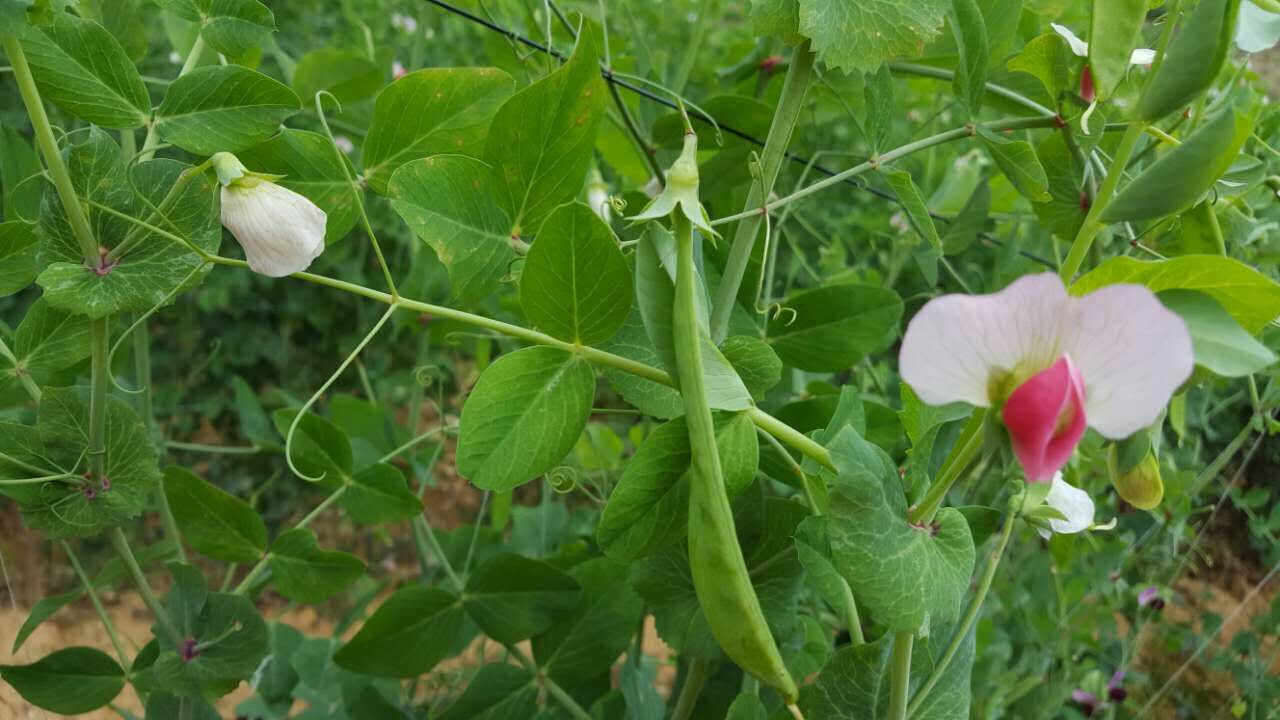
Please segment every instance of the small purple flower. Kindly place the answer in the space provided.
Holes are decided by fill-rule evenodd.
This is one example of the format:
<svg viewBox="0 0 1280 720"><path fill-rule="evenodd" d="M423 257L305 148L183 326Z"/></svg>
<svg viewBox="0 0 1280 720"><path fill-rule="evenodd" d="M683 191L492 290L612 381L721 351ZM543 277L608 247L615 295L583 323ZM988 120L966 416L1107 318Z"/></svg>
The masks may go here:
<svg viewBox="0 0 1280 720"><path fill-rule="evenodd" d="M1078 705L1083 713L1087 717L1091 717L1097 709L1099 705L1099 699L1093 694L1081 689L1076 689L1071 692L1071 700Z"/></svg>
<svg viewBox="0 0 1280 720"><path fill-rule="evenodd" d="M1150 606L1154 609L1158 611L1163 609L1165 605L1164 599L1160 596L1159 589L1155 586L1148 586L1138 593L1138 604L1141 608Z"/></svg>
<svg viewBox="0 0 1280 720"><path fill-rule="evenodd" d="M1127 697L1127 692L1123 686L1123 682L1126 674L1125 670L1117 670L1113 675L1107 685L1108 696L1111 701L1117 703L1122 703Z"/></svg>

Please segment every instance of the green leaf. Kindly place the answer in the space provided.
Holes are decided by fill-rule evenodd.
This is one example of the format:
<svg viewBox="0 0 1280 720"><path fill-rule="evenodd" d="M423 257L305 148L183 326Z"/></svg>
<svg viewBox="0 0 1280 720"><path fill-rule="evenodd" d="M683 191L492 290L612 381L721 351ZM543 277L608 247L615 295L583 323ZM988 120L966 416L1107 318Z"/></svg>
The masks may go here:
<svg viewBox="0 0 1280 720"><path fill-rule="evenodd" d="M656 427L640 446L627 464L600 518L595 535L603 551L614 560L626 562L648 555L684 537L687 531L691 455L687 426L682 416ZM758 462L758 440L751 419L744 414L719 414L717 418L717 447L724 473L726 490L731 498L748 486L754 478Z"/></svg>
<svg viewBox="0 0 1280 720"><path fill-rule="evenodd" d="M31 224L14 221L0 223L0 297L12 295L30 285L35 279L38 273L38 267L36 263L37 249L37 237Z"/></svg>
<svg viewBox="0 0 1280 720"><path fill-rule="evenodd" d="M376 524L413 518L424 510L421 500L408 489L404 475L394 466L384 463L378 463L357 472L337 502L357 523Z"/></svg>
<svg viewBox="0 0 1280 720"><path fill-rule="evenodd" d="M182 697L156 692L147 697L145 717L150 719L173 718L183 718L187 720L221 720L218 711L213 707L202 700L190 697Z"/></svg>
<svg viewBox="0 0 1280 720"><path fill-rule="evenodd" d="M103 273L87 271L78 249L71 254L65 241L56 247L59 254L45 253L47 259L56 260L43 271L38 279L50 303L59 308L100 318L125 310L144 312L159 304L176 288L189 289L198 285L212 268L185 246L166 237L145 230L138 233L127 251ZM170 202L162 219L142 205L133 205L133 214L189 241L207 252L216 253L222 238L217 211L217 194L211 181L204 173L192 178ZM131 173L133 186L151 206L162 208L173 185L190 166L170 159L156 159L134 166ZM100 242L110 248L118 243Z"/></svg>
<svg viewBox="0 0 1280 720"><path fill-rule="evenodd" d="M1032 203L1032 207L1042 225L1061 240L1069 242L1074 238L1082 224L1089 208L1089 198L1082 187L1083 166L1075 154L1067 145L1061 133L1052 133L1036 146L1037 156L1045 170L1051 199L1047 202Z"/></svg>
<svg viewBox="0 0 1280 720"><path fill-rule="evenodd" d="M799 0L799 16L800 32L810 38L818 58L828 66L849 72L873 72L886 60L896 57L920 55L926 43L939 33L949 5L945 0L869 0L858 2L843 0Z"/></svg>
<svg viewBox="0 0 1280 720"><path fill-rule="evenodd" d="M19 500L24 519L30 528L43 530L53 539L96 534L133 518L146 506L160 476L155 455L144 426L127 404L111 396L106 411L104 476L109 480L105 490L101 478L91 478L87 484L64 482L42 484L37 492L23 495ZM83 458L88 445L88 400L84 388L46 388L42 396L37 422L39 441L43 447L39 455L62 471L76 474L83 470Z"/></svg>
<svg viewBox="0 0 1280 720"><path fill-rule="evenodd" d="M910 173L906 171L885 167L881 171L900 202L912 227L918 235L928 243L929 250L933 255L935 264L931 272L932 282L936 282L936 258L942 255L943 249L938 232L920 191L914 182Z"/></svg>
<svg viewBox="0 0 1280 720"><path fill-rule="evenodd" d="M308 413L299 423L294 435L291 450L294 463L301 472L310 477L323 477L326 483L345 482L353 473L353 463L351 445L345 434L331 422L313 413ZM287 438L289 429L297 413L295 409L281 409L272 414L273 421L282 438Z"/></svg>
<svg viewBox="0 0 1280 720"><path fill-rule="evenodd" d="M586 679L609 673L616 659L627 650L643 611L643 603L627 583L629 566L598 556L575 566L569 573L583 587L580 600L572 612L562 617L544 632L533 637L531 647L537 666L558 682L571 685Z"/></svg>
<svg viewBox="0 0 1280 720"><path fill-rule="evenodd" d="M277 132L281 122L300 111L300 100L290 88L267 76L237 65L199 67L175 80L169 87L156 115L157 128L161 138L195 155L210 155L218 151L236 152L261 144Z"/></svg>
<svg viewBox="0 0 1280 720"><path fill-rule="evenodd" d="M42 96L68 112L97 125L113 128L136 128L147 124L150 115L151 105L148 93L136 68L115 37L98 23L60 12L52 26L29 29L22 38L22 46Z"/></svg>
<svg viewBox="0 0 1280 720"><path fill-rule="evenodd" d="M1028 73L1040 81L1050 98L1058 98L1069 82L1070 55L1065 40L1055 33L1047 33L1031 39L1017 55L1008 60L1006 66L1009 71Z"/></svg>
<svg viewBox="0 0 1280 720"><path fill-rule="evenodd" d="M326 213L326 243L332 243L343 238L359 220L359 203L358 190L348 178L343 166L351 167L345 156L341 158L326 136L317 133L286 128L278 135L265 143L236 154L240 160L255 172L285 176L276 183L307 197Z"/></svg>
<svg viewBox="0 0 1280 720"><path fill-rule="evenodd" d="M536 327L559 339L584 345L594 345L610 338L621 326L630 310L633 294L630 272L617 241L608 225L584 204L577 202L560 206L550 213L538 232L537 240L527 254L521 276L520 301L525 314Z"/></svg>
<svg viewBox="0 0 1280 720"><path fill-rule="evenodd" d="M239 375L230 378L235 395L235 405L240 433L254 445L262 448L278 450L283 448L280 444L279 436L272 426L272 422L267 416L253 388Z"/></svg>
<svg viewBox="0 0 1280 720"><path fill-rule="evenodd" d="M485 370L464 405L461 416L456 456L457 470L479 488L500 491L511 489L551 469L569 453L587 423L595 390L595 375L589 363L563 350L542 346L522 349L502 357Z"/></svg>
<svg viewBox="0 0 1280 720"><path fill-rule="evenodd" d="M953 82L955 92L968 109L970 118L977 118L986 90L985 85L988 61L988 45L987 28L982 11L976 0L953 0L948 17L959 55Z"/></svg>
<svg viewBox="0 0 1280 720"><path fill-rule="evenodd" d="M86 647L73 647L59 650L32 664L23 666L10 665L0 666L0 676L14 688L23 698L35 706L49 711L67 715L85 713L104 706L116 697L125 685L125 672L114 660L100 650Z"/></svg>
<svg viewBox="0 0 1280 720"><path fill-rule="evenodd" d="M469 617L489 636L502 643L516 643L548 630L557 620L577 607L582 591L577 579L547 563L511 553L502 553L491 558L476 569L467 579L461 603Z"/></svg>
<svg viewBox="0 0 1280 720"><path fill-rule="evenodd" d="M386 193L394 172L405 163L428 156L449 153L476 157L489 125L500 105L512 95L515 84L510 76L497 68L430 68L409 73L378 93L371 126L364 146L363 157L370 186L377 192ZM549 107L540 109L539 115L552 112ZM502 228L504 234L510 234L510 224Z"/></svg>
<svg viewBox="0 0 1280 720"><path fill-rule="evenodd" d="M32 304L18 327L12 348L16 364L11 364L7 358L0 357L0 388L17 383L20 375L27 374L40 387L54 379L56 373L80 362L89 356L91 350L89 320L83 316L68 314L52 308L42 297Z"/></svg>
<svg viewBox="0 0 1280 720"><path fill-rule="evenodd" d="M396 590L368 619L356 635L334 654L333 659L339 666L362 674L400 678L414 677L431 671L439 662L449 655L462 626L463 612L456 597L441 589L413 585Z"/></svg>
<svg viewBox="0 0 1280 720"><path fill-rule="evenodd" d="M1142 261L1129 257L1117 257L1106 261L1071 285L1069 291L1072 295L1081 296L1107 285L1122 283L1140 284L1157 293L1173 289L1198 290L1215 298L1247 333L1256 334L1280 314L1280 284L1247 265L1227 257L1212 255L1188 255L1164 261Z"/></svg>
<svg viewBox="0 0 1280 720"><path fill-rule="evenodd" d="M270 566L275 587L281 594L290 599L310 603L320 602L340 592L364 575L365 565L360 559L348 553L324 550L318 547L314 532L305 528L294 528L284 532L273 541L270 550Z"/></svg>
<svg viewBox="0 0 1280 720"><path fill-rule="evenodd" d="M596 134L604 112L606 89L600 75L594 35L586 31L579 36L577 48L566 63L546 77L515 94L500 107L494 116L482 156L494 169L497 202L511 220L509 235L526 234L537 229L554 208L572 200L579 194L590 162Z"/></svg>
<svg viewBox="0 0 1280 720"><path fill-rule="evenodd" d="M1036 203L1046 202L1051 199L1046 171L1037 157L1034 149L1026 141L1007 138L997 134L983 126L977 126L978 137L999 168L1019 193Z"/></svg>
<svg viewBox="0 0 1280 720"><path fill-rule="evenodd" d="M1164 305L1181 316L1190 332L1196 364L1222 377L1240 377L1261 371L1277 361L1276 355L1268 348L1243 330L1231 315L1211 295L1191 290L1169 290L1159 293L1158 298Z"/></svg>
<svg viewBox="0 0 1280 720"><path fill-rule="evenodd" d="M832 458L839 472L828 484L830 495L829 531L834 562L850 585L860 605L877 622L895 632L913 631L954 619L961 613L975 557L973 541L963 515L951 508L943 508L928 527L915 527L907 522L907 503L895 465L884 451L864 440L852 428L844 430L831 446Z"/></svg>
<svg viewBox="0 0 1280 720"><path fill-rule="evenodd" d="M726 338L720 348L725 358L732 366L755 401L763 400L768 391L780 382L783 366L775 351L765 341L753 336L736 335Z"/></svg>
<svg viewBox="0 0 1280 720"><path fill-rule="evenodd" d="M184 645L193 640L199 651L184 661L181 648L161 627L153 627L159 653L151 672L157 687L176 696L212 699L231 692L258 669L268 649L266 625L251 601L247 597L209 591L200 572L188 565L171 563L169 567L175 582L164 602L183 635L178 641Z"/></svg>
<svg viewBox="0 0 1280 720"><path fill-rule="evenodd" d="M260 559L267 546L267 530L262 520L249 504L210 484L186 469L176 466L171 466L165 469L164 486L166 495L183 538L193 549L209 557L228 562L250 564Z"/></svg>
<svg viewBox="0 0 1280 720"><path fill-rule="evenodd" d="M363 53L333 48L323 48L305 54L298 61L292 80L293 87L303 102L308 105L312 104L318 92L325 91L331 94L342 104L358 102L372 96L381 89L384 81L384 69L376 64ZM367 162L369 145L366 137L365 156ZM375 125L370 128L371 133L377 126L377 117L375 113ZM380 187L385 188L385 177Z"/></svg>
<svg viewBox="0 0 1280 720"><path fill-rule="evenodd" d="M388 190L392 206L414 233L431 247L448 270L455 297L466 302L488 297L496 288L499 280L506 275L515 256L511 243L509 219L493 200L491 189L491 169L480 161L463 156L441 155L405 163L392 178Z"/></svg>
<svg viewBox="0 0 1280 720"><path fill-rule="evenodd" d="M59 610L69 604L78 600L85 595L85 591L77 589L63 594L42 597L32 607L28 616L14 637L11 654L16 655L32 632ZM0 431L5 430L1 426Z"/></svg>
<svg viewBox="0 0 1280 720"><path fill-rule="evenodd" d="M28 22L28 12L35 0L0 0L0 38L8 38L20 36Z"/></svg>
<svg viewBox="0 0 1280 720"><path fill-rule="evenodd" d="M912 444L916 445L930 428L952 421L967 418L972 411L972 407L962 401L939 406L926 405L908 384L902 383L900 387L900 394L903 409L900 413L901 421Z"/></svg>
<svg viewBox="0 0 1280 720"><path fill-rule="evenodd" d="M991 202L989 183L983 182L975 188L963 207L946 229L942 237L942 247L946 255L957 255L967 250L978 237L985 225L990 212Z"/></svg>
<svg viewBox="0 0 1280 720"><path fill-rule="evenodd" d="M260 45L262 41L272 34L276 28L273 14L266 6L256 0L211 0L200 31L203 38L217 52L235 58L239 58Z"/></svg>
<svg viewBox="0 0 1280 720"><path fill-rule="evenodd" d="M134 206L134 199L129 188L129 177L125 170L119 147L106 131L93 127L84 134L81 141L68 143L62 153L73 186L84 204L89 205L86 209L91 230L100 246L113 247L123 239L131 227L128 223L98 207L131 210ZM36 264L42 267L57 263L75 263L84 272L84 255L71 227L64 208L56 192L43 194L37 231L41 242Z"/></svg>
<svg viewBox="0 0 1280 720"><path fill-rule="evenodd" d="M726 716L725 720L767 720L768 712L758 695L752 692L743 692L738 695L730 706Z"/></svg>
<svg viewBox="0 0 1280 720"><path fill-rule="evenodd" d="M505 663L495 663L484 666L472 677L463 693L438 716L436 720L503 720L535 717L538 712L539 687L532 675L524 668Z"/></svg>
<svg viewBox="0 0 1280 720"><path fill-rule="evenodd" d="M842 619L856 617L856 605L849 585L840 574L833 562L826 519L820 516L813 516L801 522L796 533L796 550L799 561L804 567L810 582L824 600L837 612L837 616Z"/></svg>
<svg viewBox="0 0 1280 720"><path fill-rule="evenodd" d="M44 188L43 167L34 149L17 130L11 127L0 127L0 195L2 199L4 218L10 221L29 221L38 217Z"/></svg>
<svg viewBox="0 0 1280 720"><path fill-rule="evenodd" d="M863 96L866 107L865 118L861 121L866 139L876 153L888 149L889 138L894 126L893 119L897 111L895 85L888 63L881 63L875 73L868 73L864 76L865 84Z"/></svg>
<svg viewBox="0 0 1280 720"><path fill-rule="evenodd" d="M803 39L799 31L799 7L796 0L751 0L750 16L753 33L758 36L775 35L790 44L799 44Z"/></svg>
<svg viewBox="0 0 1280 720"><path fill-rule="evenodd" d="M1148 0L1094 0L1092 4L1091 23L1088 47L1088 65L1094 79L1098 101L1109 100L1129 71L1131 54L1141 38L1141 32L1149 6Z"/></svg>
<svg viewBox="0 0 1280 720"><path fill-rule="evenodd" d="M819 372L839 372L847 369L870 353L885 348L896 334L903 310L902 301L895 292L886 288L867 285L837 284L796 293L783 304L784 312L775 315L769 324L769 343L785 364L804 370Z"/></svg>
<svg viewBox="0 0 1280 720"><path fill-rule="evenodd" d="M1187 139L1147 167L1118 193L1101 214L1100 219L1106 223L1158 218L1186 210L1196 203L1230 167L1253 130L1253 112L1230 105L1204 123Z"/></svg>

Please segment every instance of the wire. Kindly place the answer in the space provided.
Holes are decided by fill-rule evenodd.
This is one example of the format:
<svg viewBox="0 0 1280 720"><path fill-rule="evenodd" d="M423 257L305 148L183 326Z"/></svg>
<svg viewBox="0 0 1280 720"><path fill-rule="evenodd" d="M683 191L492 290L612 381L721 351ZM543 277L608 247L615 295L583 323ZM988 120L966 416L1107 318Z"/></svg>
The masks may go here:
<svg viewBox="0 0 1280 720"><path fill-rule="evenodd" d="M441 0L424 0L424 1L506 37L510 40L564 61L567 57L564 53L543 43L504 27L488 19ZM603 67L600 74L605 81L672 110L680 110L676 103L654 92L614 75L611 68ZM893 194L849 178L842 181L842 183L869 193L902 207L901 201ZM828 177L836 175L837 171L815 163L810 159L788 151L784 156L792 162L800 164ZM764 141L748 133L722 123L717 123L719 130L761 147L765 145ZM1050 268L1057 268L1054 262L1030 252L1019 248L1018 253L1031 260ZM980 231L976 236L989 244L1003 246L1004 242L988 233ZM953 219L930 212L931 218L950 224Z"/></svg>

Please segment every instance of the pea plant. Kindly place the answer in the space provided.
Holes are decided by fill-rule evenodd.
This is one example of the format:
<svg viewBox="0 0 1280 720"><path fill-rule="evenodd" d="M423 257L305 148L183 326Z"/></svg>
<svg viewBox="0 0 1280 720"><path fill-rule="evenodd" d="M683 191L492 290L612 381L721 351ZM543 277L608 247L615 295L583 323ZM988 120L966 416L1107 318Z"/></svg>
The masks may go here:
<svg viewBox="0 0 1280 720"><path fill-rule="evenodd" d="M33 605L0 676L30 706L71 716L107 708L125 718L889 719L1105 717L1272 717L1277 611L1183 626L1160 646L1161 607L1185 607L1184 574L1210 565L1215 518L1244 512L1251 603L1276 575L1276 497L1245 478L1276 429L1277 210L1280 120L1250 63L1280 39L1280 7L1271 0L888 0L444 1L0 0L0 38L7 61L0 104L0 314L0 493L76 583ZM111 647L66 647L36 659L23 644L62 608L87 598ZM105 590L129 587L146 604L151 636L130 637L114 628ZM1185 682L1199 657L1228 676L1200 706ZM288 623L286 609L311 604L334 621L320 633ZM468 515L441 526L446 486ZM1186 662L1161 670L1150 658L1170 651Z"/></svg>

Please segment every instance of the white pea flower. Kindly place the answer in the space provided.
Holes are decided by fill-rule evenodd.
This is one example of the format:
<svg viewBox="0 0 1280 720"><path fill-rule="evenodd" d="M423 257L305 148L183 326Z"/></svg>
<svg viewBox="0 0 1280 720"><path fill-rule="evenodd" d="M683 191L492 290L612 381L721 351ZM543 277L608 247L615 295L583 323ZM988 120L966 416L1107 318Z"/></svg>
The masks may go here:
<svg viewBox="0 0 1280 720"><path fill-rule="evenodd" d="M399 60L394 60L392 66L392 73L393 79L399 79L405 76L408 72L406 68Z"/></svg>
<svg viewBox="0 0 1280 720"><path fill-rule="evenodd" d="M610 222L611 212L611 204L607 185L598 171L593 169L587 184L587 203L591 210L606 223Z"/></svg>
<svg viewBox="0 0 1280 720"><path fill-rule="evenodd" d="M221 220L243 248L251 271L270 277L282 277L305 270L325 249L326 213L305 197L271 181L279 177L249 172L233 154L223 152L215 154L210 160L221 182Z"/></svg>
<svg viewBox="0 0 1280 720"><path fill-rule="evenodd" d="M1280 39L1280 13L1271 12L1260 7L1250 0L1244 0L1240 6L1235 38L1236 45L1244 52L1253 53L1265 51L1275 46Z"/></svg>
<svg viewBox="0 0 1280 720"><path fill-rule="evenodd" d="M391 17L391 24L394 28L399 29L411 34L416 32L418 25L417 20L413 16L394 13Z"/></svg>
<svg viewBox="0 0 1280 720"><path fill-rule="evenodd" d="M344 153L349 154L353 152L355 148L353 141L345 135L338 135L334 137L334 144Z"/></svg>
<svg viewBox="0 0 1280 720"><path fill-rule="evenodd" d="M1072 534L1081 532L1094 526L1095 506L1088 493L1067 483L1059 471L1052 479L1050 488L1045 498L1045 504L1061 513L1065 519L1049 518L1047 522L1048 528L1040 528L1039 532L1046 540L1052 534Z"/></svg>

